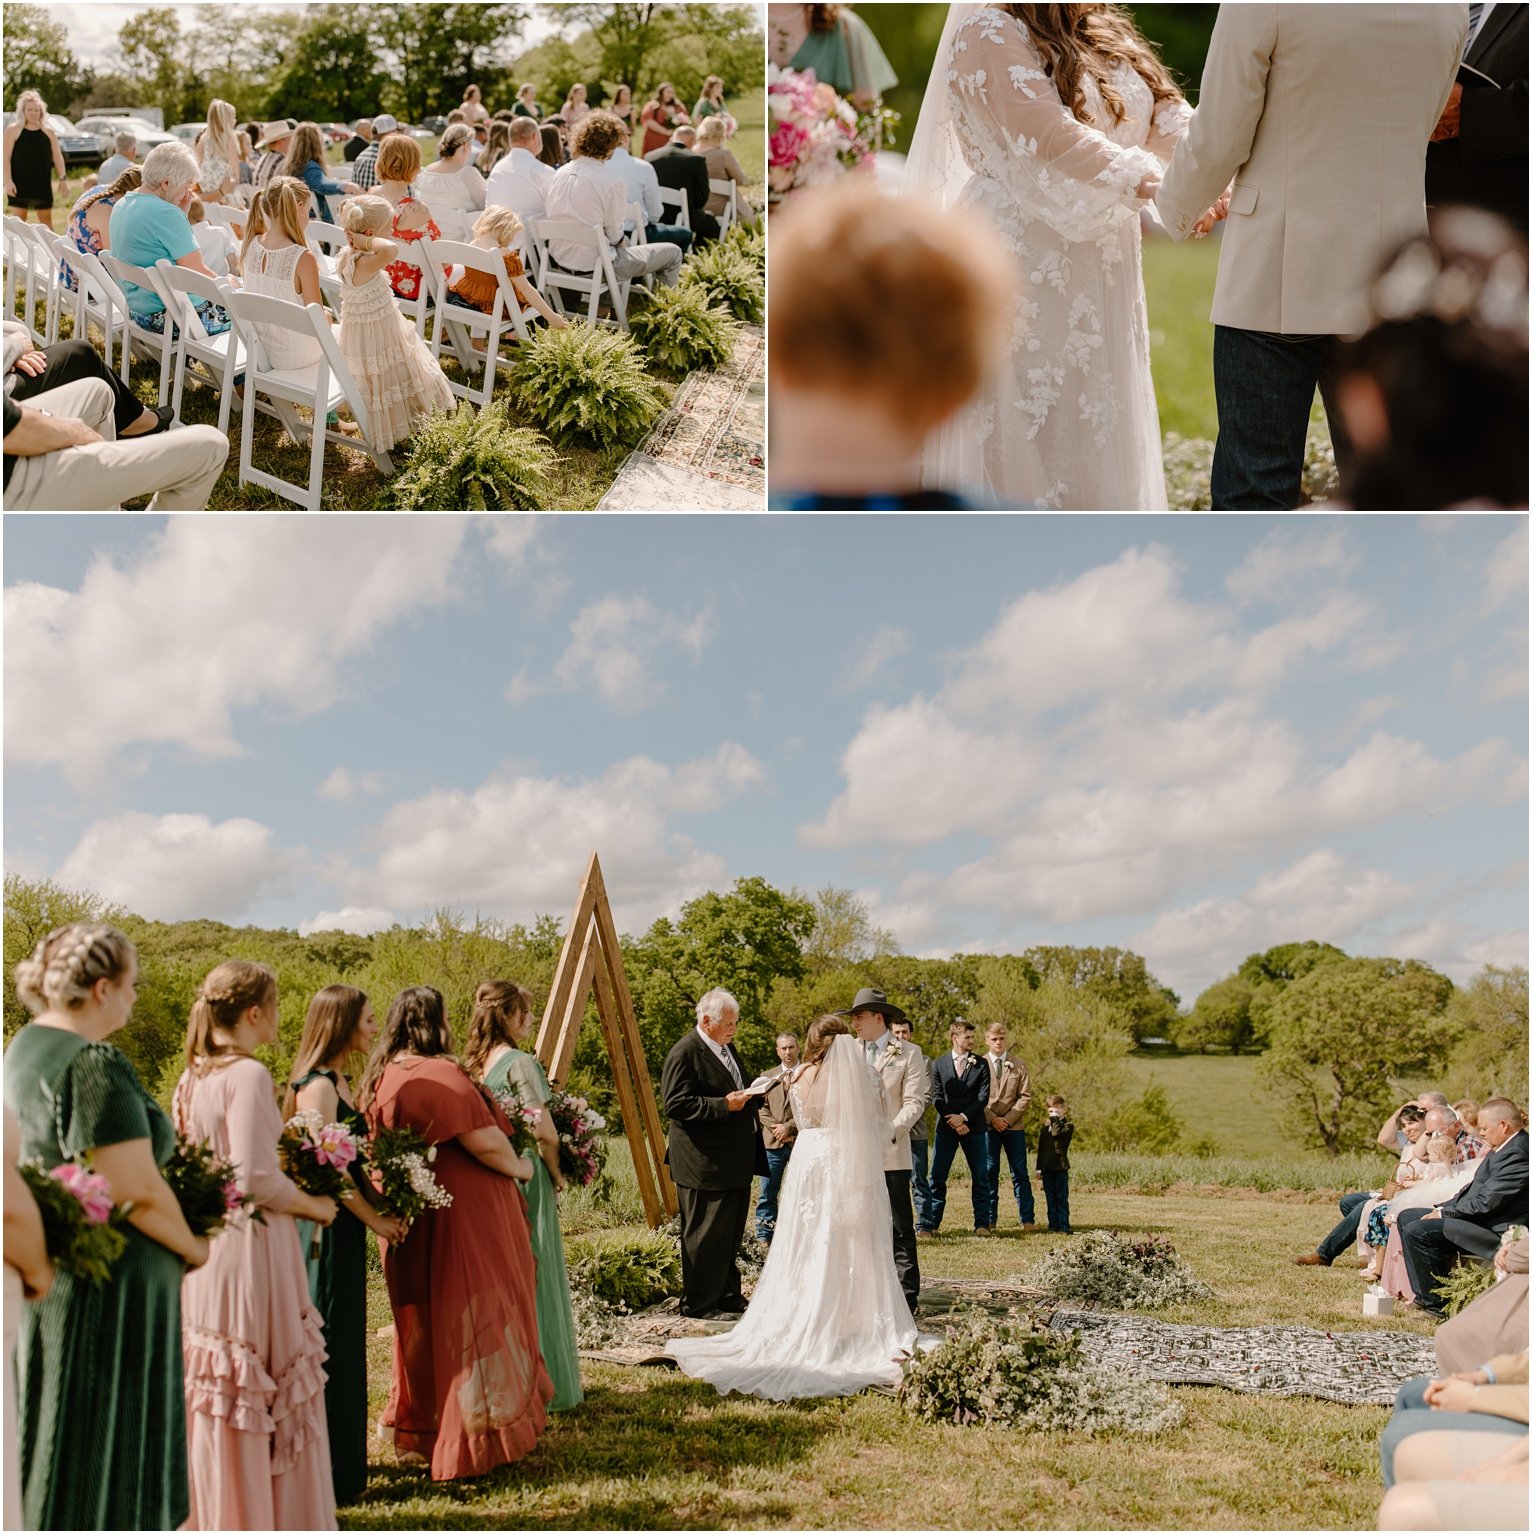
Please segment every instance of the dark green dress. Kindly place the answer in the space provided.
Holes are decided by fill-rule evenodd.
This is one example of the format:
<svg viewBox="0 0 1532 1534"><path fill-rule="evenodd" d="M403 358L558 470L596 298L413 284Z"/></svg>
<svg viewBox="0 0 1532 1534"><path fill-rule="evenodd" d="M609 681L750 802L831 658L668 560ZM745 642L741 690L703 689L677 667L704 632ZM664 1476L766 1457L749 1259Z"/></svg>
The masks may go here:
<svg viewBox="0 0 1532 1534"><path fill-rule="evenodd" d="M176 1529L190 1511L182 1357L181 1290L184 1267L179 1256L128 1226L127 1247L108 1282L97 1289L58 1270L46 1298L27 1306L16 1345L24 1523L28 1529ZM143 1088L129 1060L108 1042L91 1043L66 1030L31 1023L16 1036L5 1055L5 1101L22 1125L22 1156L50 1167L100 1146L147 1138L161 1166L174 1152L175 1134L169 1118Z"/></svg>
<svg viewBox="0 0 1532 1534"><path fill-rule="evenodd" d="M526 1185L533 1249L537 1265L536 1300L540 1350L556 1391L548 1409L555 1411L572 1409L583 1402L574 1319L556 1195L549 1172L534 1149L532 1157L535 1169L531 1182ZM551 1098L551 1089L540 1061L525 1051L511 1050L497 1061L485 1075L484 1084L492 1093L505 1090L508 1083L514 1086L528 1105L545 1106Z"/></svg>
<svg viewBox="0 0 1532 1534"><path fill-rule="evenodd" d="M338 1505L356 1500L366 1488L368 1472L367 1444L368 1424L366 1309L367 1227L343 1206L332 1223L320 1231L320 1252L317 1258L310 1256L315 1224L297 1220L300 1242L307 1266L311 1296L322 1317L328 1354L325 1398L334 1491ZM369 1133L363 1114L341 1100L337 1117L364 1146ZM296 1092L319 1076L337 1085L335 1073L317 1069L292 1084ZM365 1186L358 1159L350 1171L359 1188Z"/></svg>

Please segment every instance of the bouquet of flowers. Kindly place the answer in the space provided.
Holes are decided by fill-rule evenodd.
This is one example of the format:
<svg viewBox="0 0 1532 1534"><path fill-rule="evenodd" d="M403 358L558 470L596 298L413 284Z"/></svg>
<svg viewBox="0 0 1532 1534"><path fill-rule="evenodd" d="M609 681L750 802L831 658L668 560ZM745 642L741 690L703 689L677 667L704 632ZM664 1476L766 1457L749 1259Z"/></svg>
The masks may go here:
<svg viewBox="0 0 1532 1534"><path fill-rule="evenodd" d="M98 1286L110 1278L112 1267L126 1249L126 1236L120 1226L127 1209L115 1206L108 1181L84 1167L67 1161L47 1172L37 1162L23 1162L18 1169L37 1203L41 1214L47 1251L55 1266L85 1282Z"/></svg>
<svg viewBox="0 0 1532 1534"><path fill-rule="evenodd" d="M604 1159L604 1149L595 1133L606 1127L604 1118L593 1110L585 1099L554 1089L548 1108L558 1133L560 1171L566 1180L583 1187L591 1183L599 1173Z"/></svg>
<svg viewBox="0 0 1532 1534"><path fill-rule="evenodd" d="M338 1122L326 1123L321 1114L312 1110L300 1110L287 1121L278 1143L279 1156L285 1172L300 1189L311 1195L339 1200L351 1185L347 1170L359 1155L359 1147L350 1129ZM309 1256L314 1259L320 1255L322 1232L316 1227L310 1243Z"/></svg>
<svg viewBox="0 0 1532 1534"><path fill-rule="evenodd" d="M265 1224L264 1217L252 1196L242 1192L238 1184L234 1166L217 1155L210 1146L178 1135L174 1153L162 1169L162 1174L176 1197L185 1218L194 1235L206 1238L216 1236L233 1217L245 1214L255 1223Z"/></svg>
<svg viewBox="0 0 1532 1534"><path fill-rule="evenodd" d="M510 1139L512 1147L518 1154L538 1160L538 1152L534 1131L542 1116L542 1109L526 1103L515 1085L508 1082L504 1088L489 1094L505 1114L510 1124Z"/></svg>
<svg viewBox="0 0 1532 1534"><path fill-rule="evenodd" d="M409 1222L426 1210L450 1207L453 1197L436 1182L430 1166L436 1159L436 1147L428 1144L420 1133L413 1129L380 1129L373 1134L370 1145L369 1166L379 1190L384 1211Z"/></svg>
<svg viewBox="0 0 1532 1534"><path fill-rule="evenodd" d="M828 85L818 81L812 70L798 71L771 66L768 70L768 120L770 131L767 181L773 201L780 201L795 191L829 182L852 171L871 172L878 146L898 121L898 114L882 110L861 114Z"/></svg>

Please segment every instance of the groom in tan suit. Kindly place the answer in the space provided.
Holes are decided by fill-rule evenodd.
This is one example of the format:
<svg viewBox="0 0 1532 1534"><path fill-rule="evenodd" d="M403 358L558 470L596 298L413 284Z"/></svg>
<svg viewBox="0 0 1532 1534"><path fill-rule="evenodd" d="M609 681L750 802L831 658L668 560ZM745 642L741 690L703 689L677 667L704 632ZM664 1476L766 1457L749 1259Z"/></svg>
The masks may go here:
<svg viewBox="0 0 1532 1534"><path fill-rule="evenodd" d="M1183 241L1233 181L1213 306L1215 386L1220 427L1211 478L1214 509L1279 510L1299 505L1306 426L1316 384L1321 390L1339 460L1349 452L1331 393L1330 357L1335 336L1360 332L1369 322L1369 285L1400 246L1426 229L1425 171L1427 143L1447 101L1468 31L1464 4L1221 4L1201 83L1199 106L1154 199L1171 236Z"/></svg>

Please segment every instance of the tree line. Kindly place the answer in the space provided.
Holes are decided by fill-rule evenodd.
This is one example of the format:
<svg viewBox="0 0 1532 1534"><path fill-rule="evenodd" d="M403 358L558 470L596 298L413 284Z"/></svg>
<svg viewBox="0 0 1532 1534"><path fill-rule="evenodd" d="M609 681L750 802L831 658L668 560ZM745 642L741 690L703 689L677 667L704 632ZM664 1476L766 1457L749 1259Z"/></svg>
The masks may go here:
<svg viewBox="0 0 1532 1534"><path fill-rule="evenodd" d="M1420 961L1353 957L1323 942L1288 944L1249 957L1235 974L1210 986L1187 1013L1136 953L1113 947L1035 945L1018 954L957 954L944 960L906 955L851 892L831 887L810 895L747 876L620 940L646 1060L653 1078L672 1044L693 1024L696 1000L713 985L726 986L741 1003L738 1049L752 1070L772 1065L777 1032L802 1034L816 1015L844 1008L861 986L877 986L910 1014L917 1042L929 1056L946 1050L951 1020L963 1015L981 1030L999 1021L1032 1073L1036 1118L1045 1092L1062 1091L1093 1150L1208 1151L1211 1143L1193 1138L1157 1087L1137 1093L1127 1057L1146 1040L1180 1038L1198 1048L1226 1048L1228 1043L1188 1032L1201 1009L1223 1015L1230 992L1245 998L1242 1048L1258 1049L1273 1113L1288 1113L1309 1143L1330 1153L1370 1146L1378 1121L1418 1084L1439 1084L1453 1095L1501 1093L1527 1100L1527 972L1487 968L1463 989ZM4 893L4 1025L7 1040L26 1020L11 971L49 929L76 919L111 920L131 936L140 954L139 1001L120 1042L152 1090L167 1098L181 1067L185 1020L201 977L223 958L258 959L277 971L280 989L280 1033L269 1063L281 1081L295 1052L307 1002L322 986L342 980L367 992L380 1016L398 990L424 982L442 990L453 1026L462 1035L479 981L507 977L530 987L540 1008L550 989L563 938L561 921L543 914L524 926L442 908L416 926L397 925L371 935L233 927L214 921L153 922L114 908L90 893L8 875ZM616 1114L601 1032L591 1011L575 1051L573 1085Z"/></svg>
<svg viewBox="0 0 1532 1534"><path fill-rule="evenodd" d="M509 106L519 85L530 80L551 112L576 80L585 80L598 103L605 83L627 82L638 94L665 78L690 102L709 73L718 73L733 91L760 85L764 75L760 33L748 6L570 4L560 7L560 35L529 51L519 47L532 7L515 4L312 5L282 10L215 4L143 9L118 29L121 68L86 66L71 51L66 24L44 6L6 5L6 66L2 97L8 109L22 88L40 89L52 110L77 118L101 107L158 106L169 123L202 119L212 98L229 100L242 120L288 116L317 120L345 120L386 110L411 123L459 105L466 84L477 83L489 107Z"/></svg>

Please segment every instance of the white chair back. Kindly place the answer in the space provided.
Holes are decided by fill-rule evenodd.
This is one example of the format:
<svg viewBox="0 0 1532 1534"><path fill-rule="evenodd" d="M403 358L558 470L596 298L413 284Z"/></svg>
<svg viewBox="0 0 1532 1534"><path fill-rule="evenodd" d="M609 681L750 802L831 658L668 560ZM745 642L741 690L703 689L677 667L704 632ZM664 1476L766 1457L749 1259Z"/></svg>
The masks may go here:
<svg viewBox="0 0 1532 1534"><path fill-rule="evenodd" d="M106 357L109 367L114 340L120 336L121 348L119 371L124 383L130 382L130 351L131 314L126 297L118 283L96 255L71 246L64 257L75 275L77 296L76 333L84 337L90 319L95 319L104 331Z"/></svg>
<svg viewBox="0 0 1532 1534"><path fill-rule="evenodd" d="M538 317L535 310L523 306L505 266L504 251L487 249L466 243L443 240L425 243L427 281L435 302L437 319L432 334L432 351L439 359L444 343L470 374L482 358L484 370L479 388L448 381L454 395L480 405L489 402L500 366L512 366L512 359L499 357L499 342L508 329L518 341L528 339L530 324ZM450 266L467 267L491 278L497 286L493 310L486 312L453 304L448 299ZM487 349L481 354L472 348L471 336L484 335Z"/></svg>
<svg viewBox="0 0 1532 1534"><path fill-rule="evenodd" d="M711 194L726 197L726 203L723 209L717 216L720 227L720 235L726 232L738 219L738 193L737 184L730 178L718 179L710 178L709 185Z"/></svg>
<svg viewBox="0 0 1532 1534"><path fill-rule="evenodd" d="M204 210L207 221L214 226L228 230L238 242L243 242L249 212L244 207L215 203L204 203Z"/></svg>
<svg viewBox="0 0 1532 1534"><path fill-rule="evenodd" d="M665 221L691 229L689 209L686 195L683 190L660 187L660 197L668 215Z"/></svg>
<svg viewBox="0 0 1532 1534"><path fill-rule="evenodd" d="M210 337L196 308L199 302L214 303L227 309L231 285L162 259L155 265L161 289L182 333L177 353L171 404L175 421L180 424L185 381L189 367L195 379L214 389L219 395L218 429L227 435L232 405L234 377L245 367L245 351L237 332L232 329Z"/></svg>
<svg viewBox="0 0 1532 1534"><path fill-rule="evenodd" d="M169 395L176 350L179 345L180 332L174 321L176 310L173 301L168 296L156 271L135 266L103 251L99 261L124 295L123 302L126 307L126 285L130 284L154 294L165 308L166 316L163 331L157 332L136 324L129 313L127 336L130 348L137 348L141 353L158 359L160 366L158 404L164 406ZM124 380L128 380L125 360Z"/></svg>
<svg viewBox="0 0 1532 1534"><path fill-rule="evenodd" d="M604 232L574 220L547 219L532 221L530 231L544 250L541 285L560 312L565 312L560 292L569 291L587 295L587 319L592 325L601 323L598 313L601 296L606 293L612 312L612 323L625 332L629 328L626 313L629 284L616 278ZM571 272L560 267L548 252L554 242L587 246L593 252L594 268L591 272Z"/></svg>

